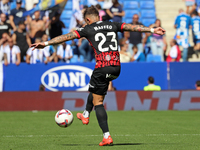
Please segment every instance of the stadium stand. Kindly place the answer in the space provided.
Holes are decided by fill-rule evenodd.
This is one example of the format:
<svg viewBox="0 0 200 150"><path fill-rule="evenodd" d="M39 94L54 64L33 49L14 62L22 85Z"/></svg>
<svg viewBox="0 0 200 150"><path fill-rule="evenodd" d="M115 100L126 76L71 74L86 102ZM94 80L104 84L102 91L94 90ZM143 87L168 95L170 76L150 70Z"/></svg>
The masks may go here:
<svg viewBox="0 0 200 150"><path fill-rule="evenodd" d="M60 18L60 19L65 25L65 27L67 27L62 29L63 33L64 34L65 34L69 31L70 19L72 15L72 8L73 10L72 4L73 6L72 0L68 0L67 4L66 4Z"/></svg>
<svg viewBox="0 0 200 150"><path fill-rule="evenodd" d="M148 62L161 62L161 56L160 55L156 55L148 54L146 60Z"/></svg>

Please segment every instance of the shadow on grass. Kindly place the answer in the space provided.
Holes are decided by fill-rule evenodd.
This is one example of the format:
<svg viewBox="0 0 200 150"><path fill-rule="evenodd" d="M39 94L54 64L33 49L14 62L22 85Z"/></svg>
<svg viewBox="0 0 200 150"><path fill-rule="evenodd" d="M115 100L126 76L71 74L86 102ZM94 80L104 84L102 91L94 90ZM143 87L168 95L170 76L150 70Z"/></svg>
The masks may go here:
<svg viewBox="0 0 200 150"><path fill-rule="evenodd" d="M117 143L110 146L119 146L132 145L142 145L145 143ZM84 146L82 145L89 146L98 146L98 144L61 144L64 146Z"/></svg>
<svg viewBox="0 0 200 150"><path fill-rule="evenodd" d="M128 145L143 145L145 143L117 143L115 144L114 142L113 146Z"/></svg>

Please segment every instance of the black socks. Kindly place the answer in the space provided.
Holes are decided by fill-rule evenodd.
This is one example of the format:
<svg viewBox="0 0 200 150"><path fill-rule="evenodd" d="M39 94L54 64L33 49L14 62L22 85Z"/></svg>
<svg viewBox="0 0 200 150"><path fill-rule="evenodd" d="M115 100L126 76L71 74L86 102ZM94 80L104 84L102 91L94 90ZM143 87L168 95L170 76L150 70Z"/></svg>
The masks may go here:
<svg viewBox="0 0 200 150"><path fill-rule="evenodd" d="M91 92L90 92L87 99L86 110L87 111L90 113L92 110L94 105L93 104L93 97Z"/></svg>
<svg viewBox="0 0 200 150"><path fill-rule="evenodd" d="M99 125L103 132L103 133L108 132L109 132L107 121L107 114L103 105L102 103L101 105L99 105L95 106L96 115Z"/></svg>

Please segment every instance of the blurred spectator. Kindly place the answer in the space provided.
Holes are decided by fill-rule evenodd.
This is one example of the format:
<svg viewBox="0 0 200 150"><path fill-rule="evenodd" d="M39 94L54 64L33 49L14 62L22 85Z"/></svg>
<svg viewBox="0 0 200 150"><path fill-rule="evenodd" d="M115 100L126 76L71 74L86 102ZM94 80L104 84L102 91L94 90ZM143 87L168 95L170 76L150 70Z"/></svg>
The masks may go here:
<svg viewBox="0 0 200 150"><path fill-rule="evenodd" d="M35 19L30 22L30 32L31 42L34 43L35 43L35 38L42 37L42 36L45 32L44 33L45 29L45 22L42 20L40 20L40 11L37 11L34 13Z"/></svg>
<svg viewBox="0 0 200 150"><path fill-rule="evenodd" d="M107 14L112 18L113 22L122 22L122 18L125 14L125 13L122 8L123 7L119 4L118 0L112 0L113 4L113 6L109 9L106 10Z"/></svg>
<svg viewBox="0 0 200 150"><path fill-rule="evenodd" d="M39 89L39 91L45 91L46 88L45 87L43 84L40 84Z"/></svg>
<svg viewBox="0 0 200 150"><path fill-rule="evenodd" d="M4 48L4 53L6 53L7 57L8 64L14 64L19 65L21 61L20 54L20 50L18 46L14 45L12 38L11 37L8 41L9 44Z"/></svg>
<svg viewBox="0 0 200 150"><path fill-rule="evenodd" d="M0 38L0 64L3 60L4 58L4 64L7 65L8 64L7 60L7 56L5 52L4 54L4 49L7 45L7 33L4 33L2 36L1 40Z"/></svg>
<svg viewBox="0 0 200 150"><path fill-rule="evenodd" d="M196 13L198 14L197 9L198 11L197 6L197 4L195 3L192 7L189 13L189 15L190 15L195 12Z"/></svg>
<svg viewBox="0 0 200 150"><path fill-rule="evenodd" d="M18 30L17 29L17 25L18 25L20 21L25 21L25 17L23 17L23 12L27 11L26 10L26 9L21 7L22 3L22 0L16 0L16 5L17 3L16 8L12 9L9 17L10 23L14 31Z"/></svg>
<svg viewBox="0 0 200 150"><path fill-rule="evenodd" d="M4 48L8 45L8 40L10 39L10 35L9 37L8 32L7 34L6 32L2 34L2 38L1 39L2 43L1 44L1 48L5 49Z"/></svg>
<svg viewBox="0 0 200 150"><path fill-rule="evenodd" d="M133 58L130 52L127 52L128 48L128 44L122 44L124 45L120 45L120 61L121 63L125 63L133 61Z"/></svg>
<svg viewBox="0 0 200 150"><path fill-rule="evenodd" d="M130 32L130 38L129 39L131 44L136 45L137 46L139 51L142 52L143 52L142 37L142 33L140 32ZM136 25L142 25L143 27L143 24L137 21L139 21L139 17L136 13L134 16L133 14L133 20L131 24Z"/></svg>
<svg viewBox="0 0 200 150"><path fill-rule="evenodd" d="M56 52L53 45L48 45L50 46L47 46L43 49L47 49L45 50L48 51L50 55L49 60L49 62L52 62L54 59L54 62L57 62L57 57L56 59L57 55L56 57ZM44 42L48 41L48 35L47 34L43 34L42 38L42 42Z"/></svg>
<svg viewBox="0 0 200 150"><path fill-rule="evenodd" d="M132 51L133 44L131 44L129 40L130 36L130 32L125 31L124 34L124 39L126 44L128 44L128 50L131 54L132 56L133 54L133 49Z"/></svg>
<svg viewBox="0 0 200 150"><path fill-rule="evenodd" d="M148 85L144 87L144 91L160 91L161 89L161 87L157 85L154 84L154 79L151 75L148 79Z"/></svg>
<svg viewBox="0 0 200 150"><path fill-rule="evenodd" d="M59 45L57 52L57 55L61 62L71 63L70 62L70 60L73 56L73 54L71 46L65 43L62 43L62 45Z"/></svg>
<svg viewBox="0 0 200 150"><path fill-rule="evenodd" d="M82 10L82 12L78 6L76 9L73 9L73 12L70 22L69 30L71 30L75 28L80 27L85 24L83 17L83 13L88 6L84 6Z"/></svg>
<svg viewBox="0 0 200 150"><path fill-rule="evenodd" d="M139 51L138 50L137 46L133 46L132 48L133 52L133 56L132 61L143 62L145 62L146 61L144 53Z"/></svg>
<svg viewBox="0 0 200 150"><path fill-rule="evenodd" d="M197 82L196 80L195 88L196 86L196 90L200 90L200 80L199 80Z"/></svg>
<svg viewBox="0 0 200 150"><path fill-rule="evenodd" d="M191 24L193 36L194 46L194 50L196 51L200 50L200 18L197 13L198 12L193 12L191 15L192 19L191 20Z"/></svg>
<svg viewBox="0 0 200 150"><path fill-rule="evenodd" d="M2 34L5 32L9 34L9 30L12 29L11 25L10 24L6 22L6 16L3 12L2 14L0 14L1 21L0 22L0 38L2 38Z"/></svg>
<svg viewBox="0 0 200 150"><path fill-rule="evenodd" d="M176 18L174 26L176 29L176 34L175 39L176 39L178 44L183 47L183 53L182 57L183 61L187 61L187 57L189 44L189 27L191 24L191 20L190 16L184 13L183 9L181 9L179 10L179 14Z"/></svg>
<svg viewBox="0 0 200 150"><path fill-rule="evenodd" d="M191 6L192 7L195 3L195 0L182 0L186 2L186 8L187 6L186 13L189 14L189 10Z"/></svg>
<svg viewBox="0 0 200 150"><path fill-rule="evenodd" d="M161 56L161 60L164 61L164 55L167 49L167 47L166 36L164 35L152 34L151 45L152 54L155 55L159 55ZM155 23L155 24L154 28L161 27L161 23L160 19L157 19Z"/></svg>
<svg viewBox="0 0 200 150"><path fill-rule="evenodd" d="M60 20L60 14L57 12L56 12L54 17L52 19L50 23L51 27L49 31L50 37L51 39L57 36L62 35L62 28L66 28L65 27L64 23Z"/></svg>
<svg viewBox="0 0 200 150"><path fill-rule="evenodd" d="M83 38L79 39L78 45L79 47L79 52L82 56L83 54L84 60L85 62L89 62L93 59L93 55L94 51L93 52L92 48L89 43L87 39Z"/></svg>
<svg viewBox="0 0 200 150"><path fill-rule="evenodd" d="M96 7L97 8L99 12L100 20L100 21L104 20L101 18L106 15L105 11L101 9L101 8L100 4L97 4Z"/></svg>
<svg viewBox="0 0 200 150"><path fill-rule="evenodd" d="M14 44L17 44L15 45L19 46L21 53L21 62L25 62L25 59L27 50L31 44L31 41L29 35L27 34L25 29L26 27L23 21L20 21L18 25L17 32L16 30L12 36L12 37Z"/></svg>
<svg viewBox="0 0 200 150"><path fill-rule="evenodd" d="M7 18L10 13L10 3L11 5L10 0L1 0L0 3L0 9L1 13L2 13L6 14Z"/></svg>
<svg viewBox="0 0 200 150"><path fill-rule="evenodd" d="M170 42L171 49L170 50L166 60L168 62L175 62L175 61L179 62L181 57L181 52L178 45L177 44L176 40L172 39Z"/></svg>
<svg viewBox="0 0 200 150"><path fill-rule="evenodd" d="M26 61L28 64L44 63L47 64L49 60L49 51L48 53L47 49L34 49L34 50L33 52L33 48L29 48L27 52ZM40 38L36 38L35 41L36 43L41 42L41 39Z"/></svg>
<svg viewBox="0 0 200 150"><path fill-rule="evenodd" d="M103 5L103 9L106 9L104 10L109 9L111 8L113 4L112 0L98 0L100 1L104 1Z"/></svg>

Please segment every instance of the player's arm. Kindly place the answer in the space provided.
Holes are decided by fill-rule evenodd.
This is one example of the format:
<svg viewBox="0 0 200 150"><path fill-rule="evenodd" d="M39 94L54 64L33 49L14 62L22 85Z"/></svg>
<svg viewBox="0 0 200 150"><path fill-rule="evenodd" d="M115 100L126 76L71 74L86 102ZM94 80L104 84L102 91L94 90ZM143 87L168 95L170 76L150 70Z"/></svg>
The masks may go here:
<svg viewBox="0 0 200 150"><path fill-rule="evenodd" d="M7 55L8 54L4 53L4 63L7 67L8 64Z"/></svg>
<svg viewBox="0 0 200 150"><path fill-rule="evenodd" d="M140 25L125 24L124 24L122 29L124 30L122 31L127 31L142 32L149 32L161 35L164 35L166 31L160 27L155 28L151 28Z"/></svg>
<svg viewBox="0 0 200 150"><path fill-rule="evenodd" d="M45 46L52 45L56 45L62 43L66 41L72 40L78 38L78 36L76 32L75 31L71 32L67 34L58 36L46 42L35 43L30 46L35 48L33 50L36 48L44 48Z"/></svg>

